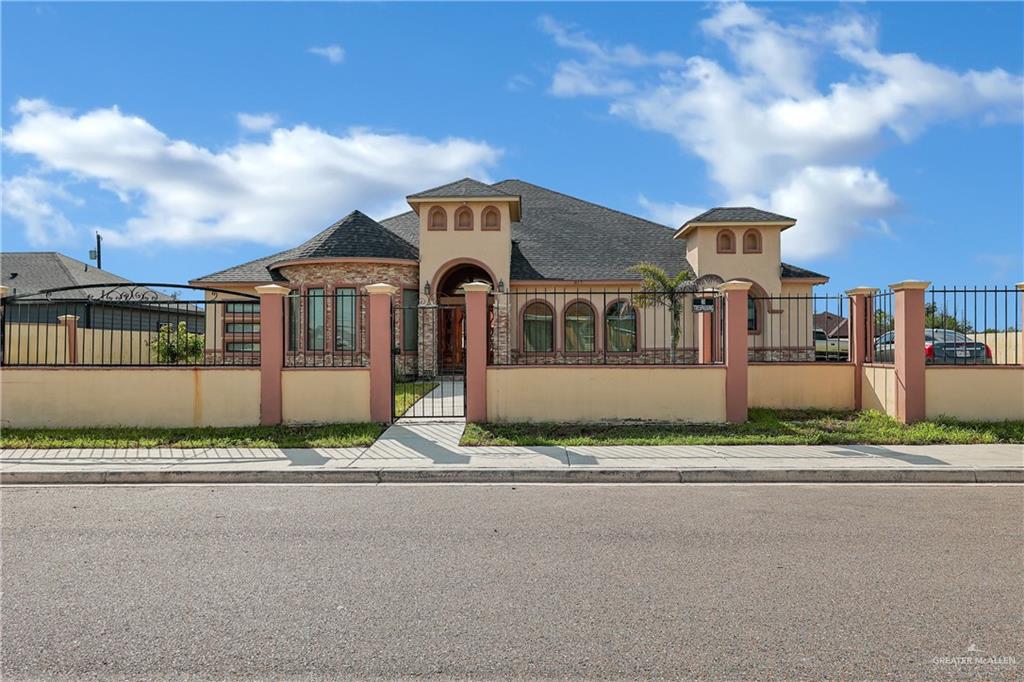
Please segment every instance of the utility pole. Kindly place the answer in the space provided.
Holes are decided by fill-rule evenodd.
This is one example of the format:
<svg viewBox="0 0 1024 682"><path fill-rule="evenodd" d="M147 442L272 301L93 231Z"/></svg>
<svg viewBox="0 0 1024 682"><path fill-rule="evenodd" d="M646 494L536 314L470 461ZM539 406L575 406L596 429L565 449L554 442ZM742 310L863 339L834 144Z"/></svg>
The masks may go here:
<svg viewBox="0 0 1024 682"><path fill-rule="evenodd" d="M101 248L102 238L98 230L96 233L96 247L94 250L90 250L89 254L89 258L96 261L96 265L97 269L102 269L102 255Z"/></svg>

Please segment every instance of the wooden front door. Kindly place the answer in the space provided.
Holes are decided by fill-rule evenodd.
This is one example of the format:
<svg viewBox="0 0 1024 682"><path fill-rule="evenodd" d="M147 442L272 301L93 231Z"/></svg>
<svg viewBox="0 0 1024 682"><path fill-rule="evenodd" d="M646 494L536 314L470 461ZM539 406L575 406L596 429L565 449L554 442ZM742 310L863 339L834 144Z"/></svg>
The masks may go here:
<svg viewBox="0 0 1024 682"><path fill-rule="evenodd" d="M458 305L456 306L443 306L439 308L440 320L440 336L439 341L440 367L442 372L463 372L465 365L465 306Z"/></svg>

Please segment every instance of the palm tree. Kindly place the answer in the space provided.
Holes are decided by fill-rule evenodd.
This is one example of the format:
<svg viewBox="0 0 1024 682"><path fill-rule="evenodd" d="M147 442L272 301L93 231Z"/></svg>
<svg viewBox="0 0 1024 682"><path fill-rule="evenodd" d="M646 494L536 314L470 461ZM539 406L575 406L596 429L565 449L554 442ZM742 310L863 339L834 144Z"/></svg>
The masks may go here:
<svg viewBox="0 0 1024 682"><path fill-rule="evenodd" d="M651 263L641 262L627 270L642 276L641 293L634 298L634 303L641 308L656 305L663 305L669 310L672 342L670 352L671 361L674 362L681 335L681 319L684 307L684 284L691 279L691 273L683 269L673 277L660 267Z"/></svg>

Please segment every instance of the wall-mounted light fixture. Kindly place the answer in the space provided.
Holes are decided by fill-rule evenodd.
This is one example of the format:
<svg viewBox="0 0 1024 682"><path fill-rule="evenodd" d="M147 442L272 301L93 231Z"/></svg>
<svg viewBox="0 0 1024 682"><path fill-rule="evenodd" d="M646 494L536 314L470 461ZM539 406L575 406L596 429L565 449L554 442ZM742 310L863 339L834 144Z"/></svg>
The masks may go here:
<svg viewBox="0 0 1024 682"><path fill-rule="evenodd" d="M429 282L426 282L423 287L423 294L429 296L431 292L431 286Z"/></svg>
<svg viewBox="0 0 1024 682"><path fill-rule="evenodd" d="M505 284L503 280L504 279L499 279L499 281L497 287L497 291L500 293L504 293L505 289Z"/></svg>

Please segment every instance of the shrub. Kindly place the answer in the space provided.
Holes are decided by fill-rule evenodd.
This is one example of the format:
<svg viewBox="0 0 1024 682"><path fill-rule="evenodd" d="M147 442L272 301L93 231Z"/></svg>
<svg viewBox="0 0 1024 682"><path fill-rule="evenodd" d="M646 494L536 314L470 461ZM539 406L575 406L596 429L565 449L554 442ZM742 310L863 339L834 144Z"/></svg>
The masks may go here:
<svg viewBox="0 0 1024 682"><path fill-rule="evenodd" d="M161 325L156 338L148 342L149 347L156 357L158 364L193 364L202 360L204 349L204 336L201 334L189 332L185 322L181 321L175 326L171 324Z"/></svg>

